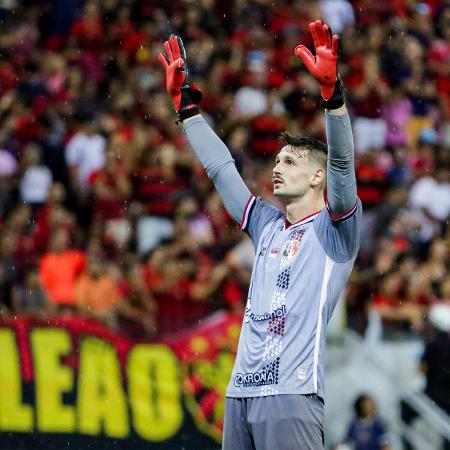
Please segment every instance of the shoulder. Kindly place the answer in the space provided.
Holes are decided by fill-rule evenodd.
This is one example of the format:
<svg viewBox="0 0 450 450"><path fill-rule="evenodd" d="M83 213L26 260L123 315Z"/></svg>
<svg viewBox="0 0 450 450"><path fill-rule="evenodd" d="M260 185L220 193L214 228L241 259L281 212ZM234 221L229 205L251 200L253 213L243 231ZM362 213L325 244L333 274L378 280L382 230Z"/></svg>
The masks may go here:
<svg viewBox="0 0 450 450"><path fill-rule="evenodd" d="M257 222L262 222L266 224L271 221L275 221L285 215L282 211L265 201L258 197L251 195L246 204L241 222L240 227L243 231L247 231L251 224Z"/></svg>
<svg viewBox="0 0 450 450"><path fill-rule="evenodd" d="M328 256L336 262L347 262L353 259L356 255L359 248L360 229L362 213L362 206L361 202L358 198L355 205L347 212L339 216L332 216L326 208L320 212L313 222L314 230L318 239Z"/></svg>

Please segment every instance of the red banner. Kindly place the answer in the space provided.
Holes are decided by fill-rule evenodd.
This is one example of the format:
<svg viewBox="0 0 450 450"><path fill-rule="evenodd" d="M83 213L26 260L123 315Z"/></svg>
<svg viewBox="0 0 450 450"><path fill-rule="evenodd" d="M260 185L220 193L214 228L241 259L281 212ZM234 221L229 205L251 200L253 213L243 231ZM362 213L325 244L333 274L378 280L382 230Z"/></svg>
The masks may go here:
<svg viewBox="0 0 450 450"><path fill-rule="evenodd" d="M196 448L211 448L213 441L220 442L222 432L224 397L234 359L241 321L241 317L219 312L209 318L196 328L179 334L162 343L136 342L107 328L99 323L77 316L58 316L47 320L24 317L1 317L0 322L0 347L2 351L0 368L0 448L53 448L63 438L71 442L71 448L84 448L87 443L94 449L107 448L112 440L132 443L133 448Z"/></svg>

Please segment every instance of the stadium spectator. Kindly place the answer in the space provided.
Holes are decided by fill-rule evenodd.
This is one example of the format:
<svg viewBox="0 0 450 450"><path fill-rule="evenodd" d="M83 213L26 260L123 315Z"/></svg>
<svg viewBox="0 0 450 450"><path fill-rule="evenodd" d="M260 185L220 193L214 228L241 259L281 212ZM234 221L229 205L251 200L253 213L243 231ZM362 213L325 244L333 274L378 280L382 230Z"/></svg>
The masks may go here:
<svg viewBox="0 0 450 450"><path fill-rule="evenodd" d="M155 338L158 327L157 322L157 309L155 301L152 294L146 285L145 274L143 266L137 262L133 262L126 273L126 277L119 286L124 298L124 301L119 302L116 307L120 329L130 336L137 338Z"/></svg>
<svg viewBox="0 0 450 450"><path fill-rule="evenodd" d="M36 212L35 216L34 235L34 250L39 256L46 251L52 232L57 229L64 228L70 234L74 231L75 223L75 219L73 215L64 205L66 198L66 188L62 183L56 182L50 188L46 203Z"/></svg>
<svg viewBox="0 0 450 450"><path fill-rule="evenodd" d="M22 176L20 182L20 197L23 202L38 206L44 203L47 199L52 182L53 181L51 172L48 167L41 162L41 153L40 148L33 144L28 144L24 149L21 161L21 168Z"/></svg>
<svg viewBox="0 0 450 450"><path fill-rule="evenodd" d="M22 314L34 316L46 316L53 313L56 310L48 300L43 287L40 281L39 270L36 268L32 268L26 273L23 284L15 285L12 292L12 303L15 314Z"/></svg>
<svg viewBox="0 0 450 450"><path fill-rule="evenodd" d="M127 205L130 201L132 192L132 186L129 172L121 160L114 147L110 147L106 153L106 159L104 167L91 175L91 181L93 188L93 211L94 221L105 227L105 232L120 246L126 246L131 236L131 225L127 216Z"/></svg>
<svg viewBox="0 0 450 450"><path fill-rule="evenodd" d="M389 91L386 78L381 73L378 54L371 50L363 56L359 56L355 58L354 66L352 72L346 78L346 83L351 90L353 101L354 118L355 148L358 153L365 153L370 150L374 149L379 150L384 148L386 144L387 128L386 122L382 115L382 105L389 97Z"/></svg>
<svg viewBox="0 0 450 450"><path fill-rule="evenodd" d="M354 450L387 450L391 449L389 436L386 427L376 413L376 407L373 398L367 394L361 394L356 400L354 404L355 417L349 426L345 441L353 446Z"/></svg>
<svg viewBox="0 0 450 450"><path fill-rule="evenodd" d="M40 277L47 296L50 302L56 306L62 311L73 311L77 308L75 292L75 286L76 280L84 268L86 259L84 252L74 249L69 246L69 235L65 229L61 228L54 231L50 239L49 250L42 257L40 264Z"/></svg>
<svg viewBox="0 0 450 450"><path fill-rule="evenodd" d="M2 293L1 304L1 311L7 313L13 310L13 306L12 293L13 287L19 279L17 272L15 269L15 251L18 237L17 232L7 229L0 234L0 289Z"/></svg>
<svg viewBox="0 0 450 450"><path fill-rule="evenodd" d="M105 157L106 140L99 132L98 123L97 119L90 113L79 112L78 118L80 125L79 129L68 142L65 149L66 162L69 170L71 187L73 191L80 200L85 200L90 190L90 177L98 170L104 167Z"/></svg>
<svg viewBox="0 0 450 450"><path fill-rule="evenodd" d="M114 328L117 326L117 306L122 300L118 285L111 275L108 274L106 265L104 261L98 257L88 255L86 269L77 277L74 288L75 304L80 311L87 315L103 322Z"/></svg>
<svg viewBox="0 0 450 450"><path fill-rule="evenodd" d="M174 31L185 35L192 75L206 93L201 106L230 149L238 167L257 194L269 201L275 201L262 180L272 164L270 154L278 148L276 138L279 128L324 138L316 83L290 53L298 41L310 43L307 24L321 13L344 38L340 71L346 81L348 102L354 116L356 143L363 151L357 161L358 191L365 205L363 246L348 290L349 323L362 332L374 300L389 307L393 315L402 316L405 309L421 311L398 321L386 321L387 329L411 333L424 326L430 300L448 296L449 266L445 260L442 241L450 238L448 191L450 130L448 66L450 8L443 1L379 3L372 0L268 3L246 0L235 4L204 2L194 8L184 0L169 9L150 1L104 2L52 2L42 12L35 2L25 2L15 9L3 8L0 73L0 281L3 311L13 310L12 290L24 288L29 271L49 260L52 237L63 231L83 250L116 263L117 278L137 297L153 296L155 305L164 302L165 276L168 254L183 266L181 285L198 284L198 292L209 292L206 278L212 275L224 255L241 242L209 182L187 150L186 139L173 119L163 88L164 78L155 58L161 41ZM197 301L198 316L225 305L232 310L242 307L248 272L233 259L245 261L251 257L236 250L213 302ZM135 256L141 259L146 295L132 263ZM203 275L196 280L192 261L198 264ZM357 129L368 122L371 133L361 134ZM42 277L43 287L53 305L46 278ZM392 290L393 279L399 279L399 291ZM193 302L189 294L180 302ZM246 91L251 100L239 99ZM179 321L179 327L195 323Z"/></svg>
<svg viewBox="0 0 450 450"><path fill-rule="evenodd" d="M415 212L420 223L420 235L423 241L430 241L434 236L439 235L442 231L443 224L450 215L450 183L449 178L450 174L450 170L449 166L437 164L432 174L419 178L411 187L409 195L409 203L411 207Z"/></svg>

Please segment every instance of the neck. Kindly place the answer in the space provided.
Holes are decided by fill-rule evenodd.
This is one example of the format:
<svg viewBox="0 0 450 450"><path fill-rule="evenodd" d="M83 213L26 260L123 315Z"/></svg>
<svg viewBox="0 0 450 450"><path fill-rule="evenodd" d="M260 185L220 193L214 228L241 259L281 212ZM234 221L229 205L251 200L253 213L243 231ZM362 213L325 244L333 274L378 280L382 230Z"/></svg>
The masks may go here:
<svg viewBox="0 0 450 450"><path fill-rule="evenodd" d="M315 213L323 209L325 205L323 191L317 191L309 190L304 196L300 197L293 198L285 201L286 210L287 214L286 215L287 221L291 224L295 223L310 215Z"/></svg>

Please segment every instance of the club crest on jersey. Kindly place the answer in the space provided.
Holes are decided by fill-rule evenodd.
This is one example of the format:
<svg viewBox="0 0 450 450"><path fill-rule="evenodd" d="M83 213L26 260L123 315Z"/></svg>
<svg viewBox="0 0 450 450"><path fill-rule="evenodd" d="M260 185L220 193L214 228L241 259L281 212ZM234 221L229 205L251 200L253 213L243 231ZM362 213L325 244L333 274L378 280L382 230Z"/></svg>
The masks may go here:
<svg viewBox="0 0 450 450"><path fill-rule="evenodd" d="M296 255L298 254L299 248L299 241L290 240L286 242L286 243L283 250L283 254L282 254L284 258L292 258Z"/></svg>
<svg viewBox="0 0 450 450"><path fill-rule="evenodd" d="M285 243L282 254L283 257L286 258L290 259L297 255L299 251L300 245L301 240L305 232L304 230L299 230L291 234L287 242Z"/></svg>
<svg viewBox="0 0 450 450"><path fill-rule="evenodd" d="M299 253L301 240L306 230L297 230L292 233L289 237L284 246L282 250L282 254L280 262L280 268L282 269L288 266L296 255Z"/></svg>

